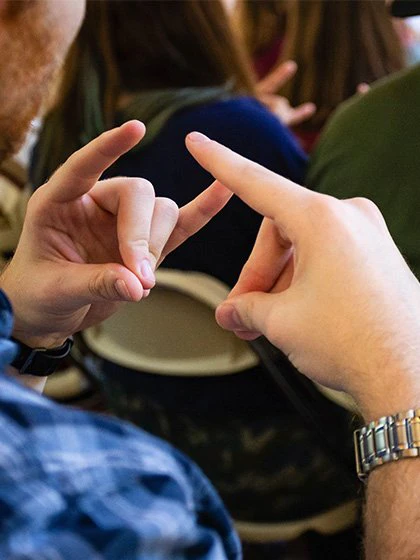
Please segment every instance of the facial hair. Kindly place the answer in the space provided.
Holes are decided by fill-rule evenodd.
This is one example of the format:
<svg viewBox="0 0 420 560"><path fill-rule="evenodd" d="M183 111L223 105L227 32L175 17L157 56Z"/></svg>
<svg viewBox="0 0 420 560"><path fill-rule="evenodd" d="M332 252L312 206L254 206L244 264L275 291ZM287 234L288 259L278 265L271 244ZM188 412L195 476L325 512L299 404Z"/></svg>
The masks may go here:
<svg viewBox="0 0 420 560"><path fill-rule="evenodd" d="M26 6L16 14L14 13L5 20L0 41L1 60L0 65L0 162L19 150L25 139L31 122L40 112L42 107L48 96L51 85L61 64L63 54L58 44L59 38L40 11L38 2L25 2Z"/></svg>

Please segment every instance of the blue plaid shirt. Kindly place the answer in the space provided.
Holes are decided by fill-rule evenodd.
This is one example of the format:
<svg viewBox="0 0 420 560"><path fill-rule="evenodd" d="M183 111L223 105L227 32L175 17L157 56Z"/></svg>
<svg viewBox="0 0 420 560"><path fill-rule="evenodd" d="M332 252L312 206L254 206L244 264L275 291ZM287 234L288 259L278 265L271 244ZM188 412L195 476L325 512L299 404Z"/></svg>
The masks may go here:
<svg viewBox="0 0 420 560"><path fill-rule="evenodd" d="M132 560L208 560L237 559L241 557L239 542L223 504L208 481L197 467L183 455L165 443L125 423L97 415L64 408L23 387L5 375L0 374L0 560ZM9 339L12 323L12 312L6 297L0 291L0 372L13 358L16 349Z"/></svg>

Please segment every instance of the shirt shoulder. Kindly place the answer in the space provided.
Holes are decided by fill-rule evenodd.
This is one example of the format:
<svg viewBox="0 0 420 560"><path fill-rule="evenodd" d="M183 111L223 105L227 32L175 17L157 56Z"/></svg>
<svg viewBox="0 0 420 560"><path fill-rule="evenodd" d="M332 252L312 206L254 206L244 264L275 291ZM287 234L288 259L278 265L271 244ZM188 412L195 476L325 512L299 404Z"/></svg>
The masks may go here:
<svg viewBox="0 0 420 560"><path fill-rule="evenodd" d="M376 174L378 178L392 170L404 154L411 153L414 148L410 132L418 129L418 121L416 117L420 111L418 100L420 93L420 66L416 66L377 81L369 92L363 95L358 94L340 106L326 125L310 161L307 179L309 185L317 190L325 191L324 185L335 183L339 177L356 178L362 172L367 172L369 178Z"/></svg>

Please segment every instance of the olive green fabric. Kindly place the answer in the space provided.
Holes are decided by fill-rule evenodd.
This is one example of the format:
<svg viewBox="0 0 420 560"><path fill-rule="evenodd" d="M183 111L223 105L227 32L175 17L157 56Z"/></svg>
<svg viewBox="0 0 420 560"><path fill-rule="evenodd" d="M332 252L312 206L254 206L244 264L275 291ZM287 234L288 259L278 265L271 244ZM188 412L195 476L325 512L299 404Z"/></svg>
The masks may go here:
<svg viewBox="0 0 420 560"><path fill-rule="evenodd" d="M416 275L420 279L420 64L379 82L365 95L358 95L342 105L329 121L311 159L306 184L314 190L342 198L361 196L369 198L377 204L384 216L394 239Z"/></svg>

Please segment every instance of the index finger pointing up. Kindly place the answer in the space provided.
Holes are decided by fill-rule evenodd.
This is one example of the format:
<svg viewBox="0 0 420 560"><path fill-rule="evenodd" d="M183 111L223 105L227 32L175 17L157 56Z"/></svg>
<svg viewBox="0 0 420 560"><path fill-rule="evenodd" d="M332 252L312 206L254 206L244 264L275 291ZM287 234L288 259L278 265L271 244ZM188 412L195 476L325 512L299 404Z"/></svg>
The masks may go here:
<svg viewBox="0 0 420 560"><path fill-rule="evenodd" d="M139 121L129 121L121 126L105 132L72 155L54 174L48 183L49 195L55 202L64 202L74 200L90 190L95 184L104 171L114 163L118 158L136 145L143 137L145 133L145 125Z"/></svg>
<svg viewBox="0 0 420 560"><path fill-rule="evenodd" d="M307 199L314 195L311 191L292 182L241 156L220 144L209 139L200 133L195 132L188 134L186 144L188 149L198 163L226 187L233 192L247 204L263 216L276 220L285 227L289 224L293 215L301 214L301 207Z"/></svg>

